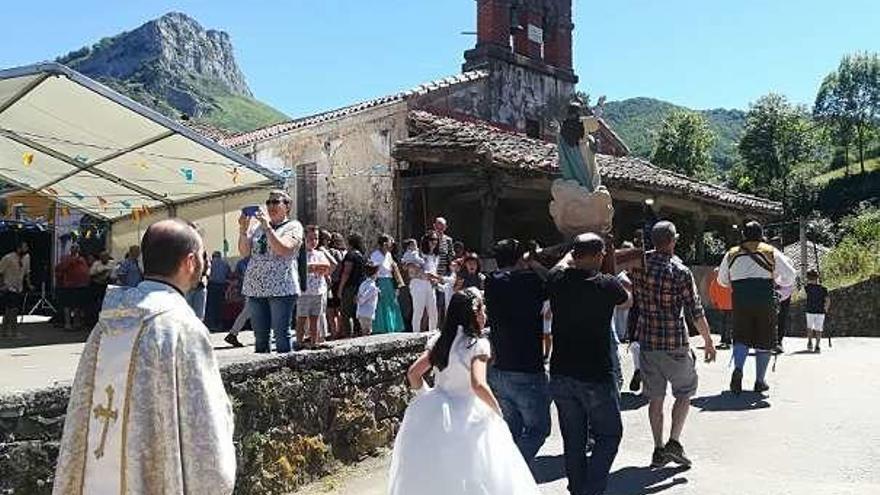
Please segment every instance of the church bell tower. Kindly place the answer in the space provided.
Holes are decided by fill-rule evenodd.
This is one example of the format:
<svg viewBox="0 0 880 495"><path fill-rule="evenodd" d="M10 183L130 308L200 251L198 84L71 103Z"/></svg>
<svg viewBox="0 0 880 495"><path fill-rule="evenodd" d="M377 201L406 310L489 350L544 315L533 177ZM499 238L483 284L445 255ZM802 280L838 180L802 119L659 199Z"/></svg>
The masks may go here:
<svg viewBox="0 0 880 495"><path fill-rule="evenodd" d="M475 47L465 52L464 71L487 70L490 76L484 94L482 118L527 134L535 138L552 138L552 121L560 119L559 109L564 107L574 93L578 78L573 71L572 46L574 26L572 20L572 0L477 0L477 38Z"/></svg>
<svg viewBox="0 0 880 495"><path fill-rule="evenodd" d="M477 42L474 48L466 52L463 71L489 67L493 61L501 61L529 68L573 85L578 79L573 70L572 47L574 25L572 21L572 0L477 0Z"/></svg>

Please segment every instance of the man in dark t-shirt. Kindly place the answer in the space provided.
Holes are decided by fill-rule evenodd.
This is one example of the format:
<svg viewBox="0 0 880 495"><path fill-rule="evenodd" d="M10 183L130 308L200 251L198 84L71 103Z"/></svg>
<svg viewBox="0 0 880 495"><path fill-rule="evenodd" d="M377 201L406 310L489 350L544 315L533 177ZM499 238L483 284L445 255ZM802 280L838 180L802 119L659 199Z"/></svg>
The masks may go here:
<svg viewBox="0 0 880 495"><path fill-rule="evenodd" d="M587 233L576 237L571 251L551 270L548 281L548 289L553 319L553 353L550 366L550 390L557 407L560 426L563 438L565 463L569 483L568 488L571 494L602 494L607 486L609 472L615 458L622 435L622 425L617 386L610 354L611 320L614 307L631 305L631 297L616 277L599 272L605 253L604 241L597 234ZM595 440L589 464L586 457L588 434Z"/></svg>
<svg viewBox="0 0 880 495"><path fill-rule="evenodd" d="M541 268L528 266L520 243L514 239L505 239L496 244L494 252L496 262L500 268L488 275L485 281L485 300L494 360L488 376L490 385L500 404L506 422L519 449L526 461L532 461L549 434L551 426L548 382L543 359L543 303L546 298L544 280L535 269Z"/></svg>

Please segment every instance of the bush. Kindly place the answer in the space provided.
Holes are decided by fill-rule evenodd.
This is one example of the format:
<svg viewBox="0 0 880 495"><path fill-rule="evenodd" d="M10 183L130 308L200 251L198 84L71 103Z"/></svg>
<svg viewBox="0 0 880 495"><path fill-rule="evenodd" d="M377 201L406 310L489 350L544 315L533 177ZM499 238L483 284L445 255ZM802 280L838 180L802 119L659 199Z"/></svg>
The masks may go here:
<svg viewBox="0 0 880 495"><path fill-rule="evenodd" d="M824 260L824 275L826 285L833 288L851 284L871 277L880 273L880 208L874 207L863 207L855 214L844 218L841 223L844 236L840 244L830 251Z"/></svg>

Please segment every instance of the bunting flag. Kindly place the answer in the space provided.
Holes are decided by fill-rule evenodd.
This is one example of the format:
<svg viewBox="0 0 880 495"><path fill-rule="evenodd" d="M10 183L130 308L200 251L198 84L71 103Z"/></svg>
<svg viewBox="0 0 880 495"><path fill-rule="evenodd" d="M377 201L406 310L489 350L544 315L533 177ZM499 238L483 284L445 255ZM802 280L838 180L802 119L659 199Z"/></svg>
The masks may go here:
<svg viewBox="0 0 880 495"><path fill-rule="evenodd" d="M149 216L151 213L149 208L145 205L144 205L140 208L142 216Z"/></svg>
<svg viewBox="0 0 880 495"><path fill-rule="evenodd" d="M70 193L77 199L81 201L85 199L85 198L82 194L75 192Z"/></svg>
<svg viewBox="0 0 880 495"><path fill-rule="evenodd" d="M101 207L105 210L107 209L109 204L107 200L100 196L98 196L97 199L98 202Z"/></svg>
<svg viewBox="0 0 880 495"><path fill-rule="evenodd" d="M240 172L238 167L234 167L231 171L227 171L228 174L230 174L231 178L233 184L238 184L240 181Z"/></svg>
<svg viewBox="0 0 880 495"><path fill-rule="evenodd" d="M131 213L133 221L139 222L141 217L141 210L138 208L133 208Z"/></svg>
<svg viewBox="0 0 880 495"><path fill-rule="evenodd" d="M131 203L127 200L122 200L121 203L123 207L127 208L127 209L132 207Z"/></svg>
<svg viewBox="0 0 880 495"><path fill-rule="evenodd" d="M64 206L60 208L60 213L62 217L69 217L70 215L70 211L69 207L65 206Z"/></svg>
<svg viewBox="0 0 880 495"><path fill-rule="evenodd" d="M87 161L88 163L88 158L86 156L77 154L74 158L75 161L85 164Z"/></svg>
<svg viewBox="0 0 880 495"><path fill-rule="evenodd" d="M180 171L184 179L187 183L192 184L194 181L194 173L193 169L189 168L181 168Z"/></svg>
<svg viewBox="0 0 880 495"><path fill-rule="evenodd" d="M31 152L24 152L22 156L23 165L28 166L32 165L32 164L34 160L34 154Z"/></svg>
<svg viewBox="0 0 880 495"><path fill-rule="evenodd" d="M139 160L134 164L143 170L147 170L150 168L149 167L148 163L144 160Z"/></svg>
<svg viewBox="0 0 880 495"><path fill-rule="evenodd" d="M55 196L59 195L58 194L57 190L51 187L48 187L44 190L49 194Z"/></svg>

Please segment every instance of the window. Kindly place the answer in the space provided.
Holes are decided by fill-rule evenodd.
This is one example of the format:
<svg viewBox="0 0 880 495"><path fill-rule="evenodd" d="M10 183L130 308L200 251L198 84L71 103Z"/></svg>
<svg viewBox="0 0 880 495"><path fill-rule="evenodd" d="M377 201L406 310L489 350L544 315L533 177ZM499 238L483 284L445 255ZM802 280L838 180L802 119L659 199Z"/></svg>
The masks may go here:
<svg viewBox="0 0 880 495"><path fill-rule="evenodd" d="M301 164L296 167L296 205L297 219L305 225L313 224L317 224L317 164L313 163Z"/></svg>

